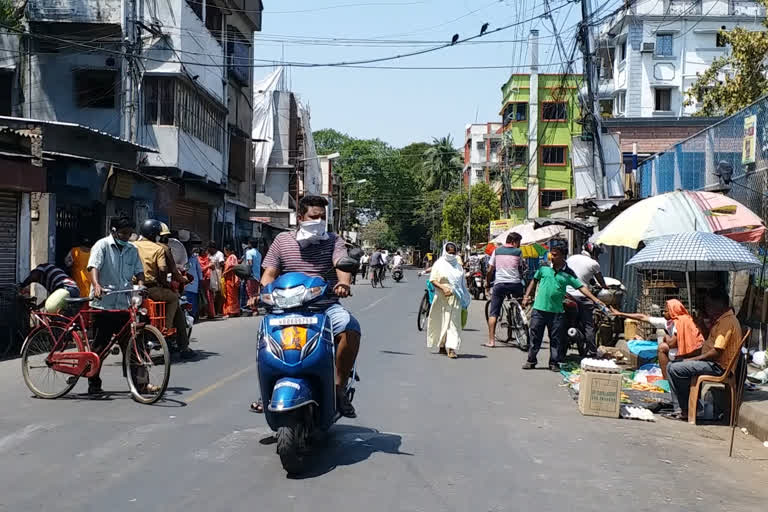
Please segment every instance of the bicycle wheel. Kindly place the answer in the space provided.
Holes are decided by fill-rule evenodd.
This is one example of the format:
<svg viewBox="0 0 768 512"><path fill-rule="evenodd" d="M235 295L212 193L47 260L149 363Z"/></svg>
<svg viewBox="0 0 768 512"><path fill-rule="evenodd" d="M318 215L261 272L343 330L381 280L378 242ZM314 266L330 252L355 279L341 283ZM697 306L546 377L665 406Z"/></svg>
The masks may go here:
<svg viewBox="0 0 768 512"><path fill-rule="evenodd" d="M509 305L505 300L502 304L500 313L497 319L496 327L494 333L495 340L499 342L506 343L510 340L510 331L509 326L510 322Z"/></svg>
<svg viewBox="0 0 768 512"><path fill-rule="evenodd" d="M123 368L132 395L135 401L145 404L152 404L159 400L165 392L169 383L171 361L170 352L166 340L159 330L149 324L137 331L135 337L128 340L123 359Z"/></svg>
<svg viewBox="0 0 768 512"><path fill-rule="evenodd" d="M510 316L510 339L514 340L518 347L522 350L528 350L528 323L521 305L516 302L511 303Z"/></svg>
<svg viewBox="0 0 768 512"><path fill-rule="evenodd" d="M54 370L47 362L47 358L55 348L57 353L64 352L83 352L83 345L78 336L72 332L65 333L61 328L51 328L39 327L31 332L25 341L21 350L22 373L26 385L38 398L53 399L58 398L68 393L77 383L77 377ZM63 335L67 338L59 340L57 345L57 339Z"/></svg>
<svg viewBox="0 0 768 512"><path fill-rule="evenodd" d="M417 326L419 331L423 331L426 324L427 317L429 313L430 304L429 303L429 297L427 292L425 292L422 299L420 303L417 319Z"/></svg>
<svg viewBox="0 0 768 512"><path fill-rule="evenodd" d="M375 269L372 273L370 281L373 288L375 288L377 283L377 275Z"/></svg>

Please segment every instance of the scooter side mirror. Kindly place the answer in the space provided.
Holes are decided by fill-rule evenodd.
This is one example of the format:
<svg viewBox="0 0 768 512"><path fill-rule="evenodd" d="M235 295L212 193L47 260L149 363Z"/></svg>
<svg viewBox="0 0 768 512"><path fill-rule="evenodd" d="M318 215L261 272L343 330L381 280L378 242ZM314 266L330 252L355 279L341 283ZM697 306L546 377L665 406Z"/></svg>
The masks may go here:
<svg viewBox="0 0 768 512"><path fill-rule="evenodd" d="M359 267L359 260L353 258L349 256L346 256L339 259L336 263L335 268L344 272L351 273L356 272Z"/></svg>

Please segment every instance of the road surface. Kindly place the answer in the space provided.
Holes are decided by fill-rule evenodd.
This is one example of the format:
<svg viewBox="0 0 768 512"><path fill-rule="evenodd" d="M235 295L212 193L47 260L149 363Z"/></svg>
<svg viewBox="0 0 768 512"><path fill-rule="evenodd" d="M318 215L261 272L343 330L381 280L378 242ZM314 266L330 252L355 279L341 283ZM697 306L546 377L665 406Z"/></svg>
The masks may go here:
<svg viewBox="0 0 768 512"><path fill-rule="evenodd" d="M153 407L132 402L117 365L103 371L106 398L96 400L84 396L86 385L81 381L69 397L53 401L33 399L23 383L18 359L0 363L0 460L0 511L254 511L505 511L682 510L715 511L757 510L765 501L768 449L739 432L735 459L727 459L727 428L690 426L661 419L653 424L582 416L555 374L546 370L522 372L523 353L511 348L484 349L480 345L484 340L483 303L474 302L458 360L429 353L414 318L425 282L408 269L405 282L374 290L362 280L347 303L362 323L365 332L359 367L362 378L355 401L359 418L339 422L311 460L310 472L300 478L287 479L272 444L263 444L269 433L262 416L251 413L247 406L256 397L255 338L259 318L241 318L201 324L194 329L199 359L173 365L167 400Z"/></svg>

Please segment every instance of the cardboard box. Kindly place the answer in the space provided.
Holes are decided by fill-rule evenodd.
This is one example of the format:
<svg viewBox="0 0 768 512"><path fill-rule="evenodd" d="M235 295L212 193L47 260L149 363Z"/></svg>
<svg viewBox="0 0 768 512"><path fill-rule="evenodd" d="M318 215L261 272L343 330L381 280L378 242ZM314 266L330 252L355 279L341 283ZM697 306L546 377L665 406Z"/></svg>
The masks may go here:
<svg viewBox="0 0 768 512"><path fill-rule="evenodd" d="M579 410L584 415L618 418L620 412L621 398L622 374L615 374L592 372L584 372L581 376L579 387Z"/></svg>

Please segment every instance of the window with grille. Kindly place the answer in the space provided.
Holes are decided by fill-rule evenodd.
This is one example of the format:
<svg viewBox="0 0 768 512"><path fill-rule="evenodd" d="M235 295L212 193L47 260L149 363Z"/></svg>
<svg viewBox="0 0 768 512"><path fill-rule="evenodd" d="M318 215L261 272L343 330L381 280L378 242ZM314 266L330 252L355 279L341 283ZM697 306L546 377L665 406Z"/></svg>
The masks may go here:
<svg viewBox="0 0 768 512"><path fill-rule="evenodd" d="M542 146L541 151L541 162L543 165L562 166L566 165L566 146Z"/></svg>
<svg viewBox="0 0 768 512"><path fill-rule="evenodd" d="M509 165L527 165L528 161L528 146L511 146L508 151L509 159Z"/></svg>
<svg viewBox="0 0 768 512"><path fill-rule="evenodd" d="M546 208L550 207L553 202L558 201L565 199L565 190L541 190L541 198L540 202L542 207Z"/></svg>
<svg viewBox="0 0 768 512"><path fill-rule="evenodd" d="M519 102L515 103L509 103L505 108L503 114L503 122L505 125L512 122L526 121L527 117L528 103Z"/></svg>
<svg viewBox="0 0 768 512"><path fill-rule="evenodd" d="M669 57L673 56L673 34L657 34L656 39L655 52L657 56Z"/></svg>
<svg viewBox="0 0 768 512"><path fill-rule="evenodd" d="M512 189L511 194L511 208L525 208L526 206L527 193L526 189Z"/></svg>
<svg viewBox="0 0 768 512"><path fill-rule="evenodd" d="M547 121L563 121L567 120L567 104L564 102L544 102L542 105L542 120Z"/></svg>
<svg viewBox="0 0 768 512"><path fill-rule="evenodd" d="M157 125L176 126L188 134L193 136L215 149L221 151L223 146L223 138L225 127L225 119L223 111L219 108L206 96L194 87L172 77L160 77L154 76L144 78L143 93L144 123L150 125Z"/></svg>

